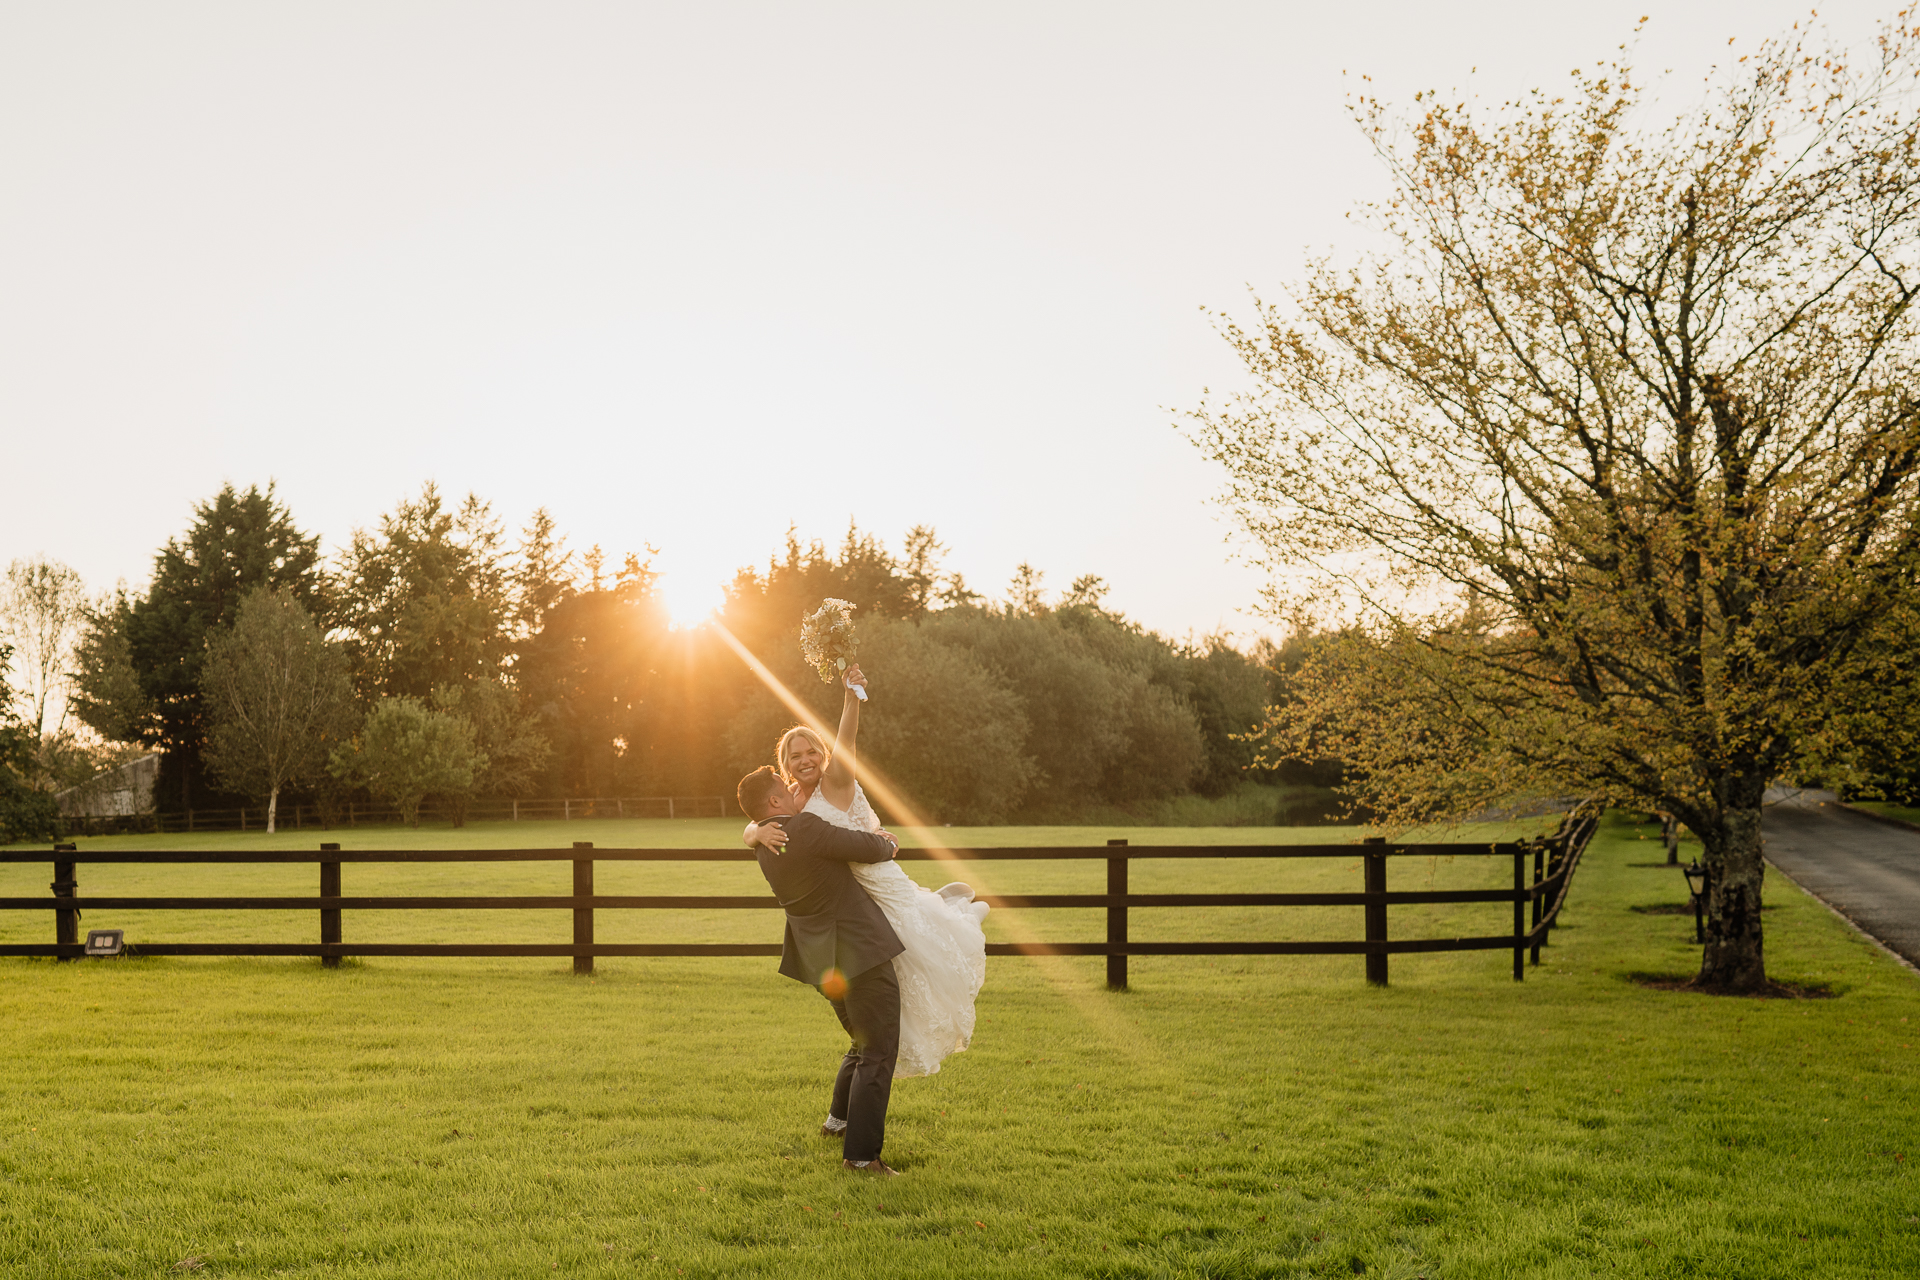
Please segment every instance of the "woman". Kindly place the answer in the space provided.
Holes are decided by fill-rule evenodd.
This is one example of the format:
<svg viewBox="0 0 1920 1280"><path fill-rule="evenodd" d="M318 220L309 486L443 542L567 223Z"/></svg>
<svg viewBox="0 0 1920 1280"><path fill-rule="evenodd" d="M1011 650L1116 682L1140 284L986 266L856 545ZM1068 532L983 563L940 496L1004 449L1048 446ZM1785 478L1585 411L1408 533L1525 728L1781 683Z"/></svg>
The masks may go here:
<svg viewBox="0 0 1920 1280"><path fill-rule="evenodd" d="M937 1073L945 1056L967 1048L975 1023L974 1000L985 978L985 942L981 924L989 910L965 883L954 882L934 892L920 887L894 862L850 865L854 875L885 914L906 950L893 961L901 993L900 1041L895 1078ZM844 675L847 687L835 750L830 752L811 729L799 725L783 733L776 750L777 767L805 811L839 827L878 832L882 827L854 773L854 750L861 704L852 689L867 683L858 666L851 666ZM777 853L784 837L777 826L750 824L742 834L747 845L763 844Z"/></svg>

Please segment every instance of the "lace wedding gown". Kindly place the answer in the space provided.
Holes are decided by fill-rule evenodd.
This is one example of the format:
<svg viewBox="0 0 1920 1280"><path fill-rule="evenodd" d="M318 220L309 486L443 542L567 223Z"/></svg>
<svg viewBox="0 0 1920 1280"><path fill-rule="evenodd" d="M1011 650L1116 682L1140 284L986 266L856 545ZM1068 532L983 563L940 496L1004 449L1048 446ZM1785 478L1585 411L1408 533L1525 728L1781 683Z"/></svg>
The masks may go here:
<svg viewBox="0 0 1920 1280"><path fill-rule="evenodd" d="M945 1056L967 1048L975 1025L975 998L985 979L985 939L980 925L990 908L971 899L971 890L956 884L937 892L920 887L893 861L872 864L850 863L854 875L884 913L906 950L893 960L901 995L900 1036L895 1078L937 1073ZM838 810L816 788L803 810L839 827L871 832L882 827L858 782L849 811Z"/></svg>

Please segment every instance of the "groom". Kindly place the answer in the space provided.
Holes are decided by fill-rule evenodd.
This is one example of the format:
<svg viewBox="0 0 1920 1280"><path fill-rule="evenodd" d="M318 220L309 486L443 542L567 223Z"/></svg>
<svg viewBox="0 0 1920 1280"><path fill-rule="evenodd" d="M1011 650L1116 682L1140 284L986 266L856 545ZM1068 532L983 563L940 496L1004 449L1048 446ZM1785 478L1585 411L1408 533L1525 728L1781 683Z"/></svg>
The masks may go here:
<svg viewBox="0 0 1920 1280"><path fill-rule="evenodd" d="M850 862L878 863L894 858L898 847L890 837L840 828L800 810L781 778L765 766L741 779L736 795L743 812L756 823L775 823L788 835L780 853L756 845L757 862L787 915L780 973L817 988L828 999L852 1043L839 1068L824 1134L843 1130L843 1168L890 1177L898 1175L880 1159L899 1036L900 995L891 960L905 950L885 916L851 872Z"/></svg>

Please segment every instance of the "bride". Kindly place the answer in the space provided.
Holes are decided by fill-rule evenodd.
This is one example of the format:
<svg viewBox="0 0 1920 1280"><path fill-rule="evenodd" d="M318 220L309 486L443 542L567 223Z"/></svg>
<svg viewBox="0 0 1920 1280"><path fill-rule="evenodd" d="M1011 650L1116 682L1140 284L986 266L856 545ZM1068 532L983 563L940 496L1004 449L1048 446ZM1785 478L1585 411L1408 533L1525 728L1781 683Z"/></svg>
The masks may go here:
<svg viewBox="0 0 1920 1280"><path fill-rule="evenodd" d="M895 862L850 865L854 875L883 912L906 949L892 961L901 994L899 1050L894 1074L896 1079L937 1073L945 1057L968 1047L975 1023L974 1001L985 977L985 941L981 925L989 909L965 883L954 882L932 892L916 884ZM873 832L883 829L855 775L853 763L860 704L853 687L865 687L865 677L856 665L845 671L846 694L835 749L830 752L813 730L799 725L784 732L776 746L776 765L802 809L837 827ZM762 844L777 853L785 837L776 825L749 824L742 833L746 845Z"/></svg>

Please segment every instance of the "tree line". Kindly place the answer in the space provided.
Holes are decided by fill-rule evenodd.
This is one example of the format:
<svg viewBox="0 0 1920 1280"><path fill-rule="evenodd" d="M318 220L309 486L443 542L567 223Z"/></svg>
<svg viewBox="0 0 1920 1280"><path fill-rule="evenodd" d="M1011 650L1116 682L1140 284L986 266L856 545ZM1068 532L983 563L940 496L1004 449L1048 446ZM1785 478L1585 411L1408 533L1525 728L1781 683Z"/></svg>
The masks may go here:
<svg viewBox="0 0 1920 1280"><path fill-rule="evenodd" d="M835 549L792 533L765 565L739 569L712 624L676 630L659 597L651 550L612 558L597 547L573 552L544 509L513 535L479 497L451 502L429 483L327 558L271 487L225 488L194 508L187 528L158 551L149 583L89 600L73 572L50 561L17 562L8 578L40 587L38 602L13 602L11 632L37 617L43 634L15 666L17 722L3 740L21 796L50 792L146 749L164 754L154 800L162 811L300 802L334 813L353 800L389 802L413 818L429 797L456 816L476 797L726 795L741 772L765 761L791 714L726 641L728 634L804 699L830 715L839 698L799 660L799 618L829 595L854 602L875 697L864 724L866 754L931 820L969 822L1066 818L1094 803L1122 806L1184 794L1223 795L1249 778L1272 779L1246 736L1267 718L1279 652L1265 643L1245 651L1219 636L1179 643L1106 608L1102 580L1088 575L1050 594L1039 571L1023 565L1001 601L992 601L942 566L946 550L931 527L909 529L898 552L854 526Z"/></svg>

